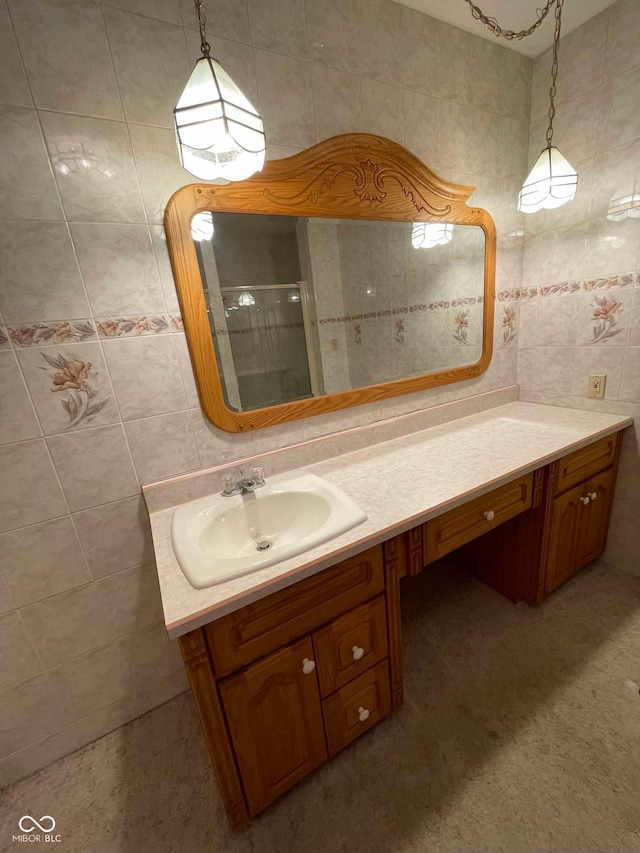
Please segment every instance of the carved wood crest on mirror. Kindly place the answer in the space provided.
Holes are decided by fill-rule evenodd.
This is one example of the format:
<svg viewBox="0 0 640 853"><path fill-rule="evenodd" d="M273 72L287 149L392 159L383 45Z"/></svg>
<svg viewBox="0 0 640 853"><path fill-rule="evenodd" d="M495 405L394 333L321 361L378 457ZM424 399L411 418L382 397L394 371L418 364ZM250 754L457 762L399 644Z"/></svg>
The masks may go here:
<svg viewBox="0 0 640 853"><path fill-rule="evenodd" d="M165 230L188 343L202 407L212 423L226 431L239 433L476 377L487 369L492 356L496 239L495 227L489 212L466 204L474 188L445 182L405 148L385 138L366 134L347 134L329 139L287 159L266 162L263 171L244 181L227 185L193 184L181 188L172 197L165 212Z"/></svg>

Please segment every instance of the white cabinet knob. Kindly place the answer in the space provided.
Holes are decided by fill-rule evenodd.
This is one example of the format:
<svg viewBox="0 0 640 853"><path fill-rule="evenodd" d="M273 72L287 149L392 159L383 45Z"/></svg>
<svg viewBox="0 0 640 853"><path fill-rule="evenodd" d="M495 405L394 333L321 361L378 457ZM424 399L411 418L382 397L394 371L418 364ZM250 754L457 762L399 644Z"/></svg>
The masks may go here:
<svg viewBox="0 0 640 853"><path fill-rule="evenodd" d="M356 661L360 660L364 654L364 649L355 645L352 647L353 659Z"/></svg>
<svg viewBox="0 0 640 853"><path fill-rule="evenodd" d="M368 719L370 714L369 710L368 710L363 707L358 708L359 719L361 722L365 722Z"/></svg>
<svg viewBox="0 0 640 853"><path fill-rule="evenodd" d="M485 511L484 514L485 519L490 522L494 520L495 514L493 511Z"/></svg>
<svg viewBox="0 0 640 853"><path fill-rule="evenodd" d="M593 491L595 492L590 493L589 498L590 496L591 501L595 501L597 497L597 492Z"/></svg>
<svg viewBox="0 0 640 853"><path fill-rule="evenodd" d="M315 661L305 658L303 661L303 673L308 674L312 673L315 669L316 665Z"/></svg>
<svg viewBox="0 0 640 853"><path fill-rule="evenodd" d="M580 498L580 499L583 504L583 505L587 505L590 501L590 497L588 496L584 496Z"/></svg>

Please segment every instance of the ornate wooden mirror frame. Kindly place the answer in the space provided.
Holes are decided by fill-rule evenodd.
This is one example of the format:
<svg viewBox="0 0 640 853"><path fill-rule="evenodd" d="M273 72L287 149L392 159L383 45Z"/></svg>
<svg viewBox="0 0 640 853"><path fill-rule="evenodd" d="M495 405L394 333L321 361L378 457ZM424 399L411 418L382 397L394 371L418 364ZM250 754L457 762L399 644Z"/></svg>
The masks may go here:
<svg viewBox="0 0 640 853"><path fill-rule="evenodd" d="M496 247L496 228L488 211L466 205L475 187L455 185L440 178L408 150L388 139L368 134L345 134L322 142L289 158L266 162L263 171L242 182L225 185L193 184L180 188L169 201L164 218L167 241L193 367L203 410L211 422L226 431L239 433L476 377L486 371L492 357ZM191 236L191 218L201 210L243 213L414 222L445 221L452 224L480 226L485 233L483 348L477 363L244 412L233 411L226 406L209 322L195 244Z"/></svg>

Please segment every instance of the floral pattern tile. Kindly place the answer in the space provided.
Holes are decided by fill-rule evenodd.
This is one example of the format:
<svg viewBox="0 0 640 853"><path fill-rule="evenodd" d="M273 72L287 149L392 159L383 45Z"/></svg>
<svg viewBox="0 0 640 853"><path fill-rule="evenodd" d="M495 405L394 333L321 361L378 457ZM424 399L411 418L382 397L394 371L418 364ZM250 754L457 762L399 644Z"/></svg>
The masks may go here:
<svg viewBox="0 0 640 853"><path fill-rule="evenodd" d="M0 325L0 349L7 349L11 347L8 330L4 326Z"/></svg>
<svg viewBox="0 0 640 853"><path fill-rule="evenodd" d="M88 427L112 423L120 419L113 397L113 392L100 345L96 341L59 348L53 346L45 349L25 348L17 353L30 394L43 430L48 435L67 432Z"/></svg>
<svg viewBox="0 0 640 853"><path fill-rule="evenodd" d="M30 324L14 327L9 327L9 336L11 341L16 347L43 346L57 345L82 342L96 338L96 330L93 320L80 320Z"/></svg>
<svg viewBox="0 0 640 853"><path fill-rule="evenodd" d="M500 349L510 345L517 339L517 311L512 307L506 305L502 307L502 321L501 326L502 334L501 339L497 342Z"/></svg>
<svg viewBox="0 0 640 853"><path fill-rule="evenodd" d="M469 314L468 310L457 312L452 322L454 323L453 337L458 343L466 345L468 344L469 321Z"/></svg>
<svg viewBox="0 0 640 853"><path fill-rule="evenodd" d="M593 332L593 336L592 343L599 343L610 339L616 336L627 327L621 324L621 320L625 312L623 304L614 297L595 296L592 308Z"/></svg>
<svg viewBox="0 0 640 853"><path fill-rule="evenodd" d="M107 339L126 337L135 337L145 335L151 335L167 333L171 332L171 322L165 315L159 315L146 315L109 318L102 318L97 321L97 328L100 338Z"/></svg>

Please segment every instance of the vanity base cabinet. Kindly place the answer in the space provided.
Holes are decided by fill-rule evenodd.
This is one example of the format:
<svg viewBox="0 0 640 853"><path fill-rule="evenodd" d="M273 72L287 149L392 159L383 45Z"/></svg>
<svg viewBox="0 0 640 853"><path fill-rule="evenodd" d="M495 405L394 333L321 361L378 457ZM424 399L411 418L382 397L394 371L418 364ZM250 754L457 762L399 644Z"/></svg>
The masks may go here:
<svg viewBox="0 0 640 853"><path fill-rule="evenodd" d="M603 553L606 545L622 437L621 432L595 442L534 472L533 499L531 509L469 543L451 555L456 563L514 602L525 600L531 603L539 603L564 582Z"/></svg>
<svg viewBox="0 0 640 853"><path fill-rule="evenodd" d="M256 814L326 760L327 754L319 689L316 670L310 664L314 658L311 639L307 637L270 655L220 683L222 702L250 813Z"/></svg>
<svg viewBox="0 0 640 853"><path fill-rule="evenodd" d="M223 801L231 828L239 828L304 777L402 703L402 669L398 579L407 573L411 538L404 534L377 546L181 637L180 645Z"/></svg>

